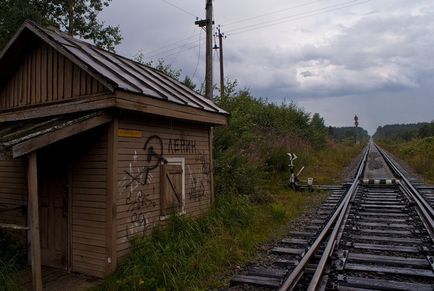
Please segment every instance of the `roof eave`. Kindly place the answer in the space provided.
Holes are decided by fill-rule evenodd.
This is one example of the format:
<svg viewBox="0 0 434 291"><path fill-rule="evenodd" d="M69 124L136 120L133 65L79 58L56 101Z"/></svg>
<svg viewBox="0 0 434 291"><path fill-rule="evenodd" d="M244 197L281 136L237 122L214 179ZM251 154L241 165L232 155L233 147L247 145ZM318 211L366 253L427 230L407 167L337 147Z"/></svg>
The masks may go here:
<svg viewBox="0 0 434 291"><path fill-rule="evenodd" d="M153 114L167 117L203 123L213 125L226 125L228 113L226 112L209 111L197 108L194 108L190 106L164 100L157 99L149 96L131 93L127 91L118 90L115 92L116 100L116 105L115 107L132 111Z"/></svg>
<svg viewBox="0 0 434 291"><path fill-rule="evenodd" d="M16 41L17 39L22 33L24 29L28 28L27 25L27 20L17 31L14 35L8 42L5 46L0 53L0 60L1 60L13 45Z"/></svg>

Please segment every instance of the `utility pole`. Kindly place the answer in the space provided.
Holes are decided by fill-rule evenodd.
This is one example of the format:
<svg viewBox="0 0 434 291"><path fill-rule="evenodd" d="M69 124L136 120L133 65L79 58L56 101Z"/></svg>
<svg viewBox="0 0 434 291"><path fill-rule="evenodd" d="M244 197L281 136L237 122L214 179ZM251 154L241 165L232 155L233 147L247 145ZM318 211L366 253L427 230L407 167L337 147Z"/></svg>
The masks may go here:
<svg viewBox="0 0 434 291"><path fill-rule="evenodd" d="M224 75L223 56L223 38L227 38L226 37L221 31L220 24L217 29L218 31L217 36L218 34L219 42L219 47L220 57L220 94L222 98L224 94Z"/></svg>
<svg viewBox="0 0 434 291"><path fill-rule="evenodd" d="M213 20L213 9L212 0L206 0L206 20L198 20L194 23L202 28L206 26L206 55L205 88L205 97L212 101L213 95L213 72L212 59L213 41L213 37L212 28L214 23ZM212 152L213 130L212 125L209 129L210 160L210 168L211 176L210 174L211 198L211 203L215 202L214 201L214 180L213 176L214 172Z"/></svg>
<svg viewBox="0 0 434 291"><path fill-rule="evenodd" d="M212 37L213 17L213 13L212 0L207 0L206 7L206 97L212 101L213 95L213 77L212 54Z"/></svg>
<svg viewBox="0 0 434 291"><path fill-rule="evenodd" d="M205 97L212 100L213 94L213 78L212 57L212 53L213 45L212 40L213 34L212 36L213 18L213 11L212 0L206 0L206 20L198 20L194 23L200 27L205 27L206 33L206 60L205 83Z"/></svg>
<svg viewBox="0 0 434 291"><path fill-rule="evenodd" d="M359 123L358 121L358 117L356 114L354 118L355 124L355 143L358 144L359 144L358 133L358 127Z"/></svg>

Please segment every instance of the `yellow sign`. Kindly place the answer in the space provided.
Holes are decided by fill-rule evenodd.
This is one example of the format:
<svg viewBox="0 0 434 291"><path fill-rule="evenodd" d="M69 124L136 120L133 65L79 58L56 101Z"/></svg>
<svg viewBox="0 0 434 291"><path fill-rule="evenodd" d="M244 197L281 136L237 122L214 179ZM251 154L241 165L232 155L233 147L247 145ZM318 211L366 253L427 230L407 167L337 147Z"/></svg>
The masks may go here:
<svg viewBox="0 0 434 291"><path fill-rule="evenodd" d="M118 131L117 133L119 137L124 137L139 138L143 137L143 132L138 130L119 129L118 129Z"/></svg>

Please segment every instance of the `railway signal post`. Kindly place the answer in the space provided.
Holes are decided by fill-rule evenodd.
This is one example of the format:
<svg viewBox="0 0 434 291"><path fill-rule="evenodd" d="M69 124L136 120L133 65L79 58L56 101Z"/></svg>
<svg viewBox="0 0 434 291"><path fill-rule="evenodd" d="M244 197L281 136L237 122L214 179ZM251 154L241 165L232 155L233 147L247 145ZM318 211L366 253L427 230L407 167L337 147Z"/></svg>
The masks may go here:
<svg viewBox="0 0 434 291"><path fill-rule="evenodd" d="M290 177L289 186L295 189L298 187L297 182L297 176L295 175L294 168L294 163L293 163L297 158L296 154L294 153L287 153L289 157L290 161L289 166L290 173Z"/></svg>

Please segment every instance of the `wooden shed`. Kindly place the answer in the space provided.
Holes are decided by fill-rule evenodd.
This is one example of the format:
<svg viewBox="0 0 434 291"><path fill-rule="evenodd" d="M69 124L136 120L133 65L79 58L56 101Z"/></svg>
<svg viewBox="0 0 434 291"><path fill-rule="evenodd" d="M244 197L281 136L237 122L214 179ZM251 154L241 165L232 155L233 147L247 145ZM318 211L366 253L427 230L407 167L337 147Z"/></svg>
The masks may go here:
<svg viewBox="0 0 434 291"><path fill-rule="evenodd" d="M0 55L0 223L3 228L15 228L16 234L29 245L35 281L40 277L40 264L99 277L103 277L114 270L120 258L128 253L132 236L144 235L174 212L184 215L197 216L207 212L213 199L212 154L212 126L225 124L227 113L212 102L157 70L101 49L56 30L44 28L27 21L19 30Z"/></svg>

